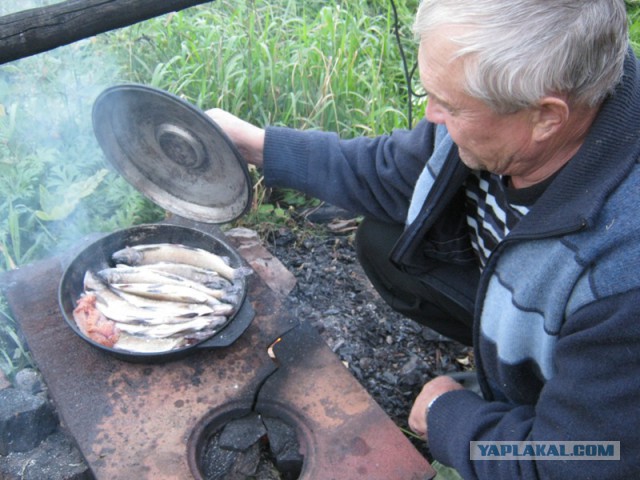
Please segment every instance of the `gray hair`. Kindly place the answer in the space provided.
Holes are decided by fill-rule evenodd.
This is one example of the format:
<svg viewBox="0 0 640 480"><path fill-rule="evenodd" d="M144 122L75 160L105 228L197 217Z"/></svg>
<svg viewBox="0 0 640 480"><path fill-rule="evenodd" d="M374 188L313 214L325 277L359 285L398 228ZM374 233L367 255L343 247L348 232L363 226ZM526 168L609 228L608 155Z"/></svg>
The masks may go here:
<svg viewBox="0 0 640 480"><path fill-rule="evenodd" d="M612 91L620 80L628 47L627 18L624 0L423 0L419 7L414 26L415 37L422 40L437 29L444 28L450 40L460 46L457 55L465 58L466 91L501 113L512 112L535 105L538 100L548 94L565 94L574 104L595 107Z"/></svg>

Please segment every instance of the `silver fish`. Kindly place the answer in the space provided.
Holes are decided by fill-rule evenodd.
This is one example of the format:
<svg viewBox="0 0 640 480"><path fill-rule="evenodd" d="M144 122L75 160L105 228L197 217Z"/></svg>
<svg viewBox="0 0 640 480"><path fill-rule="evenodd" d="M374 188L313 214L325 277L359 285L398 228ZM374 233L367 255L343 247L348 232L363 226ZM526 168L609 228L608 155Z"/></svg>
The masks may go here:
<svg viewBox="0 0 640 480"><path fill-rule="evenodd" d="M227 294L225 290L212 289L202 284L174 274L154 270L150 268L144 269L137 267L127 267L125 268L108 268L97 272L97 276L103 281L108 284L131 284L136 283L157 284L178 285L195 289L220 300Z"/></svg>
<svg viewBox="0 0 640 480"><path fill-rule="evenodd" d="M212 270L201 268L191 265L181 263L167 262L159 262L146 265L139 265L138 268L145 269L167 273L179 276L195 282L203 284L214 289L224 289L232 286L232 282L223 277L218 273ZM120 268L117 264L116 268Z"/></svg>
<svg viewBox="0 0 640 480"><path fill-rule="evenodd" d="M112 258L115 263L123 263L129 265L137 265L164 262L170 262L186 264L215 271L227 279L231 281L241 278L251 273L252 269L245 267L233 268L220 256L202 249L178 244L164 244L152 244L131 246L118 251L113 254Z"/></svg>
<svg viewBox="0 0 640 480"><path fill-rule="evenodd" d="M182 338L160 338L140 337L121 332L118 341L115 343L114 348L135 353L161 353L176 349L184 345L186 341Z"/></svg>
<svg viewBox="0 0 640 480"><path fill-rule="evenodd" d="M195 289L181 285L177 285L137 283L130 283L126 284L112 284L110 285L114 290L159 300L178 302L215 305L221 302L219 300L207 294Z"/></svg>
<svg viewBox="0 0 640 480"><path fill-rule="evenodd" d="M84 279L84 286L85 292L92 292L96 297L96 308L106 317L115 321L139 323L154 316L154 312L147 309L137 307L130 304L117 295L98 279L90 272L90 271L86 271Z"/></svg>
<svg viewBox="0 0 640 480"><path fill-rule="evenodd" d="M116 323L117 328L121 331L141 337L158 338L163 338L172 337L178 334L183 334L193 332L222 325L227 319L222 316L199 316L187 322L172 324L168 323L159 325L135 325L123 323Z"/></svg>
<svg viewBox="0 0 640 480"><path fill-rule="evenodd" d="M96 308L106 317L115 321L136 324L142 323L151 324L184 322L194 317L213 313L213 309L205 304L201 304L170 302L157 302L157 306L147 303L134 304L112 290L89 272L86 272L84 281L85 291L94 293L96 297Z"/></svg>
<svg viewBox="0 0 640 480"><path fill-rule="evenodd" d="M146 309L155 312L161 312L168 316L191 316L213 314L213 308L206 304L179 302L160 300L128 293L114 289L113 292L118 296L132 305Z"/></svg>

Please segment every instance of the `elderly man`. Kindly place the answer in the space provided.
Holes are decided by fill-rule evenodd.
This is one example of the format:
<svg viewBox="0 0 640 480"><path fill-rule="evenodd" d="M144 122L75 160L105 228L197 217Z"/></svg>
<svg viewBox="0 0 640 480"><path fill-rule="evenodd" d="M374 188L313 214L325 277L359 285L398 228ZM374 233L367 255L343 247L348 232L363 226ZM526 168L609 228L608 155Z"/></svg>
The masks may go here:
<svg viewBox="0 0 640 480"><path fill-rule="evenodd" d="M457 469L464 478L640 478L640 165L640 67L628 44L624 0L423 0L414 25L419 44L420 78L429 95L426 117L413 129L375 138L339 139L335 134L276 128L262 130L218 109L209 112L236 143L249 162L263 167L267 184L295 188L365 216L357 237L358 253L367 274L385 300L407 316L474 347L481 397L444 375L427 382L408 417L411 428L427 439L434 458ZM499 442L620 442L620 461L555 460L538 455L471 459L471 442Z"/></svg>

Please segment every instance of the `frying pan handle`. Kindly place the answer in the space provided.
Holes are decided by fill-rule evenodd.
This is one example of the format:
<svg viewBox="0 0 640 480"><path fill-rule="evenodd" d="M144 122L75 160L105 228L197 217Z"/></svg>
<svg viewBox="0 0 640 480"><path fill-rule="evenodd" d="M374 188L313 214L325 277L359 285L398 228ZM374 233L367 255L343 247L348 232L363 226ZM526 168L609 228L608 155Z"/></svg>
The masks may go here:
<svg viewBox="0 0 640 480"><path fill-rule="evenodd" d="M208 340L198 344L196 348L217 348L230 346L236 340L241 336L251 323L255 315L255 311L248 299L245 299L240 309L236 314L233 320L220 332Z"/></svg>

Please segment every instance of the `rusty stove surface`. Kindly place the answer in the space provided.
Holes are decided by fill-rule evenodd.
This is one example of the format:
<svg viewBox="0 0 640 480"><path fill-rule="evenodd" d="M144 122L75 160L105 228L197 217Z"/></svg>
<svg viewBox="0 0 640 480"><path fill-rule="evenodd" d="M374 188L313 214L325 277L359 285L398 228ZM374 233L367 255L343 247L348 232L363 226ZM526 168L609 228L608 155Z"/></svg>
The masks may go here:
<svg viewBox="0 0 640 480"><path fill-rule="evenodd" d="M178 479L201 478L195 464L198 435L205 433L212 419L230 412L256 411L278 416L296 426L305 460L300 479L337 480L361 479L400 480L428 479L436 475L430 465L368 394L312 328L295 318L282 307L282 297L269 288L256 274L250 278L248 298L256 312L256 317L246 332L230 347L214 350L200 350L182 359L160 364L131 363L116 359L84 342L65 323L57 304L57 289L64 259L57 257L6 273L0 281L10 307L26 339L34 360L43 375L64 427L74 438L96 479ZM267 354L268 347L280 336L282 340L273 347L276 363Z"/></svg>

